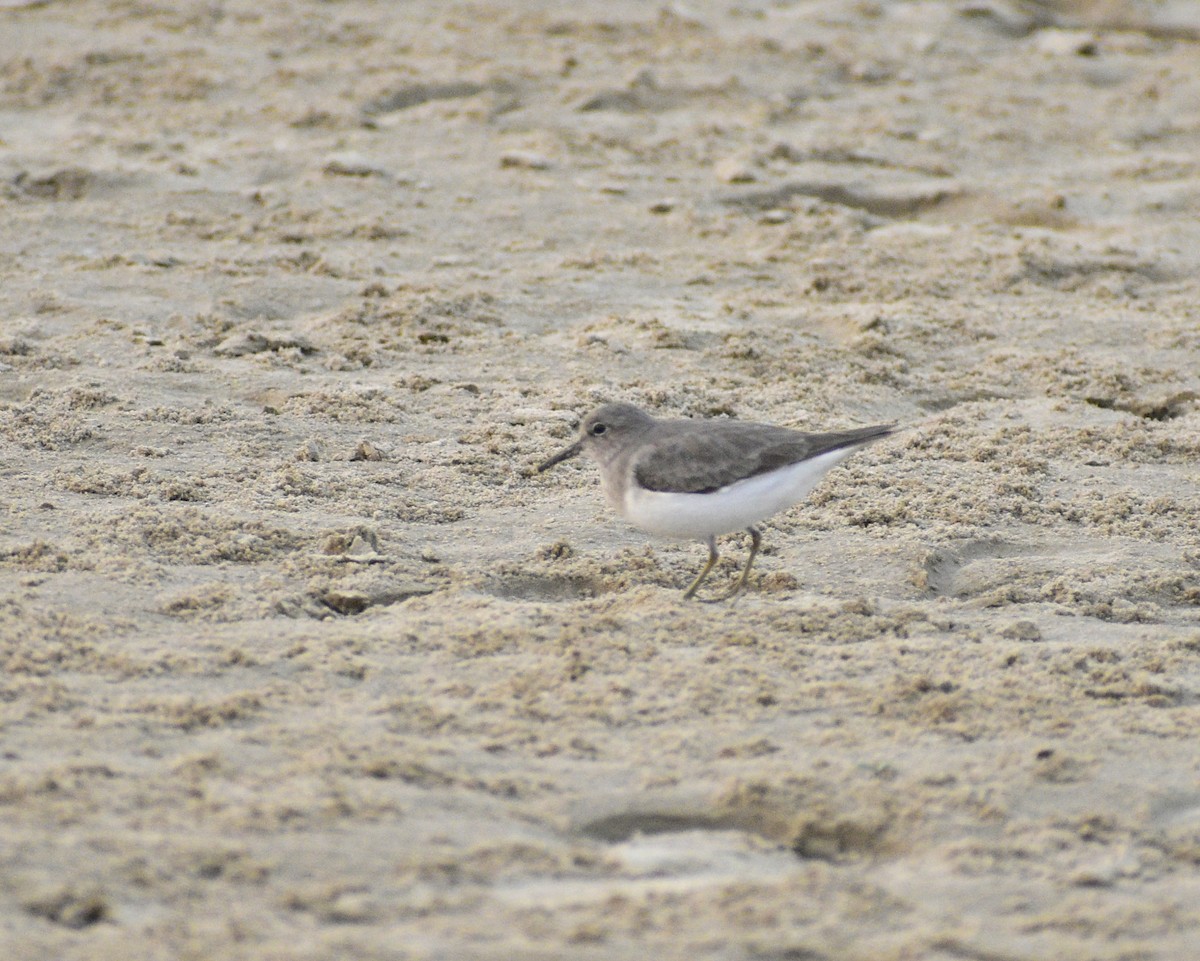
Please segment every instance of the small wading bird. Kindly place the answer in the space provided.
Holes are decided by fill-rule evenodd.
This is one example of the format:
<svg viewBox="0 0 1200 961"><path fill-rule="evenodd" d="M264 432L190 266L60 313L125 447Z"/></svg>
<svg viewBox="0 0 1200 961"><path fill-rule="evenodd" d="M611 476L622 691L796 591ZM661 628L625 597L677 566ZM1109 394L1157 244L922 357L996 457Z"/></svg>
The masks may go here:
<svg viewBox="0 0 1200 961"><path fill-rule="evenodd" d="M615 403L598 407L583 420L579 440L536 467L540 472L584 452L600 466L602 488L609 504L632 525L662 537L703 540L709 546L709 560L685 592L684 599L693 598L719 558L715 537L744 529L751 535L751 551L738 581L719 601L735 596L745 585L762 538L755 524L802 500L829 470L857 450L894 432L896 425L881 425L830 433L806 433L770 425L729 420L658 419L631 404Z"/></svg>

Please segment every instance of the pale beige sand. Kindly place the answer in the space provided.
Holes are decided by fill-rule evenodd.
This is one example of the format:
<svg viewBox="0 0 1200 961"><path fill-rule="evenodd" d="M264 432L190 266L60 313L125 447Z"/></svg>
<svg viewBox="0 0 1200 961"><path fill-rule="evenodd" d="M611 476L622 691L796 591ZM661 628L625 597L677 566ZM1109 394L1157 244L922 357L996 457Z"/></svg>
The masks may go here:
<svg viewBox="0 0 1200 961"><path fill-rule="evenodd" d="M0 26L0 957L91 959L1193 959L1200 935L1200 10L1194 3L634 3L113 2L3 3ZM834 472L809 503L770 522L755 579L735 606L681 604L704 547L654 543L607 513L589 464L528 476L599 399L627 399L668 415L727 415L823 430L896 418L908 428ZM745 544L730 538L714 590L736 574Z"/></svg>

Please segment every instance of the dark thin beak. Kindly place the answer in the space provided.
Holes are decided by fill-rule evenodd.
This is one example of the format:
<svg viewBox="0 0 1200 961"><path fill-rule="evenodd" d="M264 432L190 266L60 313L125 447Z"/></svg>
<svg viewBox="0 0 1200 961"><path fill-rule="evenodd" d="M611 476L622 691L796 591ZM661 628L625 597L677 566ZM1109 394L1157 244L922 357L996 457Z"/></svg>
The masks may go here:
<svg viewBox="0 0 1200 961"><path fill-rule="evenodd" d="M577 455L582 451L584 441L580 440L555 455L539 465L536 469L539 473L544 471L560 463Z"/></svg>

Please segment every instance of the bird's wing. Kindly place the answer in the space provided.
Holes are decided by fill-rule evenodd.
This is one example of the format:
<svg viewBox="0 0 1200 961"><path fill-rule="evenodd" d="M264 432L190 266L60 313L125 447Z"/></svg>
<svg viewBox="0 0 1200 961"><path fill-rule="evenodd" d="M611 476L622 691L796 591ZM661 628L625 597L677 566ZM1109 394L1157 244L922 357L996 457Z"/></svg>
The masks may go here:
<svg viewBox="0 0 1200 961"><path fill-rule="evenodd" d="M860 447L894 432L894 425L883 425L831 433L803 433L769 425L709 421L703 430L689 430L655 438L636 454L633 461L633 476L643 488L654 491L678 493L708 493L745 479L840 449Z"/></svg>

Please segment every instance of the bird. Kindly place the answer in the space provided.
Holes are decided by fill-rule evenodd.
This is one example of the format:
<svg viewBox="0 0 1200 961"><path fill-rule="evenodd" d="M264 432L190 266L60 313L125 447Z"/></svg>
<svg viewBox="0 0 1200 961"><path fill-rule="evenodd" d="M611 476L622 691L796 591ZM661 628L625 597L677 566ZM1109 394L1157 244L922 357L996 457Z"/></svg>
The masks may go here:
<svg viewBox="0 0 1200 961"><path fill-rule="evenodd" d="M693 599L719 559L716 537L744 529L751 537L750 552L740 576L729 592L706 601L712 603L732 598L744 588L762 541L757 523L791 506L809 494L829 470L856 451L894 433L896 424L884 424L828 433L808 433L768 424L725 419L662 419L628 403L607 403L591 411L582 421L577 441L536 466L538 474L584 452L599 466L601 485L607 502L624 520L649 533L675 539L704 541L710 550L707 562L683 594L683 600Z"/></svg>

